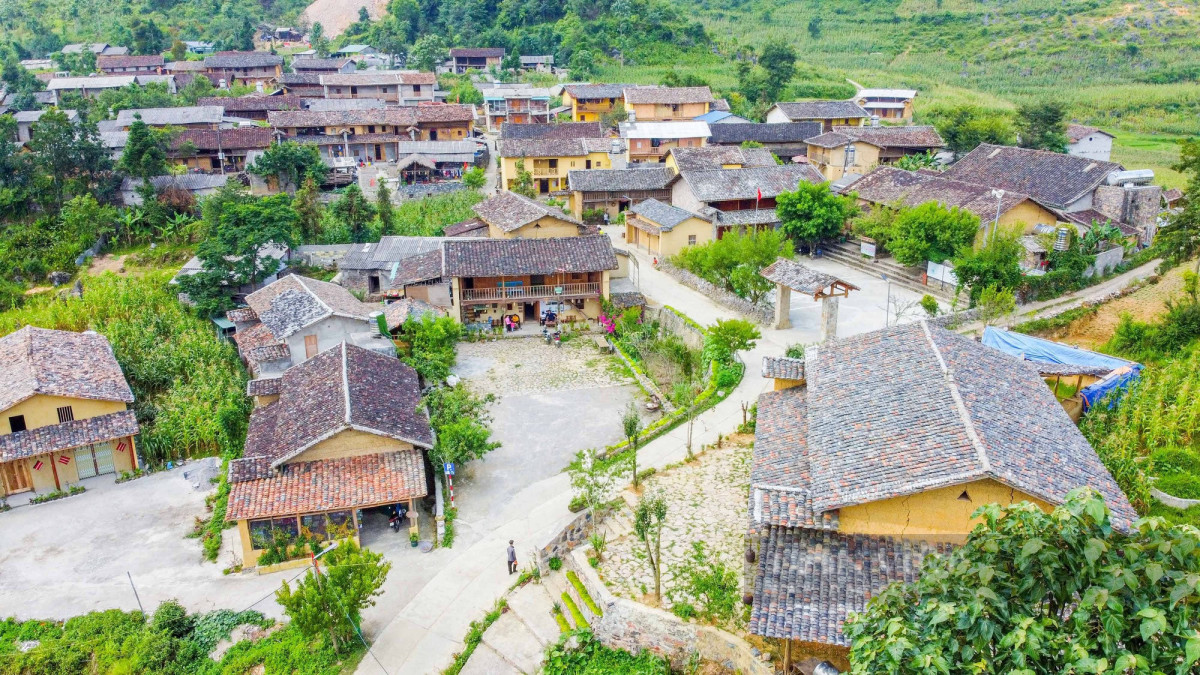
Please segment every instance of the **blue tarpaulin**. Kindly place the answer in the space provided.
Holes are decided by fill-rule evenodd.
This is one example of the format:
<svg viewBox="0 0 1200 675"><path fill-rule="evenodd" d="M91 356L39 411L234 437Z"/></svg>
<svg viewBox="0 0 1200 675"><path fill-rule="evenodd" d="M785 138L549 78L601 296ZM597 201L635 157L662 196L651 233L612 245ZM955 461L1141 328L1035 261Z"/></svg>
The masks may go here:
<svg viewBox="0 0 1200 675"><path fill-rule="evenodd" d="M1106 368L1110 371L1099 381L1085 387L1079 392L1083 399L1086 410L1112 392L1125 389L1140 376L1142 364L1028 335L987 327L983 337L983 344L1028 361L1042 363Z"/></svg>

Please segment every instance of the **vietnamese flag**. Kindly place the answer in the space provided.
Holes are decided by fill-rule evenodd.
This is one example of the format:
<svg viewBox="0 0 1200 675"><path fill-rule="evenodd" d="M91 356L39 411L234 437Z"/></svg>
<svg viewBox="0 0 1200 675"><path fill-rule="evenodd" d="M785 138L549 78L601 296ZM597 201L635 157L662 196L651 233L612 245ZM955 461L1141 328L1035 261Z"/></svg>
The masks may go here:
<svg viewBox="0 0 1200 675"><path fill-rule="evenodd" d="M762 197L761 188L757 188L757 200L761 202Z"/></svg>

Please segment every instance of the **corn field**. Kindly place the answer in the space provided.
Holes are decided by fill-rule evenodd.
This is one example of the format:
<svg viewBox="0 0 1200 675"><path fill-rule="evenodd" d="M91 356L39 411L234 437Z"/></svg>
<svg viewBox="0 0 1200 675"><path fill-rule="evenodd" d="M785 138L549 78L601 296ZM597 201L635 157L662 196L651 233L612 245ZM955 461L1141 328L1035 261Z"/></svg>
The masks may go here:
<svg viewBox="0 0 1200 675"><path fill-rule="evenodd" d="M169 459L220 454L232 457L241 451L249 409L245 393L246 375L231 344L220 342L207 322L192 315L176 298L167 273L156 273L141 277L118 277L110 273L85 279L83 298L43 297L27 303L24 307L0 314L0 334L10 333L25 325L72 331L95 330L108 338L135 396L134 408L141 426L139 446L146 460L157 465Z"/></svg>

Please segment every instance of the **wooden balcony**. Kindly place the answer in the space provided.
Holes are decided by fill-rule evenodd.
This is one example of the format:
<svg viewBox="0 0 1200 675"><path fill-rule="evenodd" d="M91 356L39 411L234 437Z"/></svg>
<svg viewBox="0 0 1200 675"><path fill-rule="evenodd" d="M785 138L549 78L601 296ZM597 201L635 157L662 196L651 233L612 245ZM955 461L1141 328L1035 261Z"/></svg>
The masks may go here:
<svg viewBox="0 0 1200 675"><path fill-rule="evenodd" d="M536 177L559 177L560 175L558 168L554 167L542 167L534 166L531 171L532 175Z"/></svg>
<svg viewBox="0 0 1200 675"><path fill-rule="evenodd" d="M569 283L558 285L515 286L488 288L464 289L462 299L463 303L472 302L485 302L555 298L599 297L601 293L601 283L597 282L587 283Z"/></svg>

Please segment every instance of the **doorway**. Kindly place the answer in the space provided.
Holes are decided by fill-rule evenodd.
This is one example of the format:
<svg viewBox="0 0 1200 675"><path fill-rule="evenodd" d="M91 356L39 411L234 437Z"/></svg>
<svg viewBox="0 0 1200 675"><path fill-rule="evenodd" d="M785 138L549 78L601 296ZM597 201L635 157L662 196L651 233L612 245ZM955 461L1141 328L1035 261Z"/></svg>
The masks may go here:
<svg viewBox="0 0 1200 675"><path fill-rule="evenodd" d="M7 494L11 494L28 491L32 489L31 478L28 467L24 461L16 461L0 464L0 480L3 484Z"/></svg>
<svg viewBox="0 0 1200 675"><path fill-rule="evenodd" d="M93 444L78 448L73 452L79 479L91 478L95 476L116 473L112 455L112 444L107 443Z"/></svg>
<svg viewBox="0 0 1200 675"><path fill-rule="evenodd" d="M539 319L538 308L539 303L533 302L535 303L524 303L524 308L523 317L524 321L535 321Z"/></svg>

